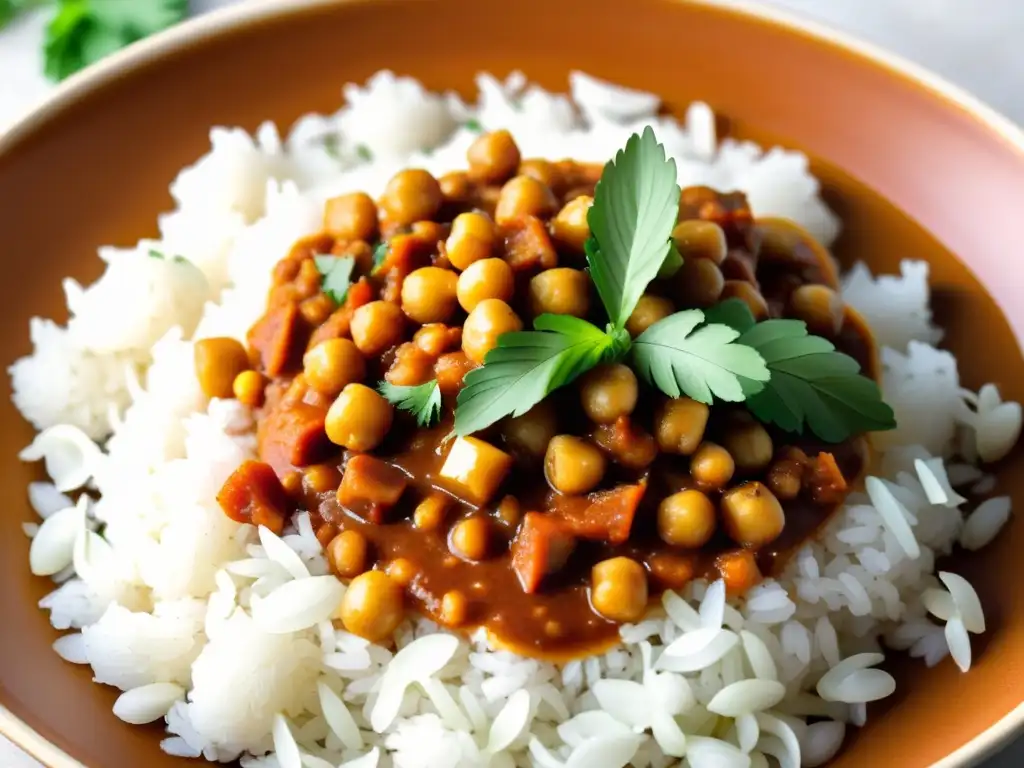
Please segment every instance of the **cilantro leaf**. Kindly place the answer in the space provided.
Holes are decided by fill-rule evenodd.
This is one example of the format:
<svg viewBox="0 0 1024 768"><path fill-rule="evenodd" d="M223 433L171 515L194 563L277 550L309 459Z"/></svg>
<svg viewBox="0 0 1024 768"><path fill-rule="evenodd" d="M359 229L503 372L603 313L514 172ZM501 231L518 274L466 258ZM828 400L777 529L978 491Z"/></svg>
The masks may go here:
<svg viewBox="0 0 1024 768"><path fill-rule="evenodd" d="M355 264L354 258L350 256L314 255L314 263L318 271L323 277L321 286L324 293L338 304L344 303L351 281L351 277Z"/></svg>
<svg viewBox="0 0 1024 768"><path fill-rule="evenodd" d="M44 0L0 0L0 28L2 28L12 21L18 14L31 8L41 5Z"/></svg>
<svg viewBox="0 0 1024 768"><path fill-rule="evenodd" d="M436 380L432 380L420 385L414 386L398 386L385 381L379 383L378 392L393 405L397 408L412 413L419 427L430 427L439 421L441 412L442 400L440 389Z"/></svg>
<svg viewBox="0 0 1024 768"><path fill-rule="evenodd" d="M374 249L372 256L372 263L371 274L376 274L383 264L388 254L389 249L389 245L387 241L381 241Z"/></svg>
<svg viewBox="0 0 1024 768"><path fill-rule="evenodd" d="M483 127L481 123L475 118L470 118L464 123L464 127L469 130L475 132L480 133L483 131Z"/></svg>
<svg viewBox="0 0 1024 768"><path fill-rule="evenodd" d="M512 332L500 335L497 346L486 355L484 365L469 372L465 378L465 385L458 395L455 423L455 433L464 436L482 430L506 416L520 416L553 391L568 384L603 360L613 346L615 339L589 323L571 316L543 314L534 323L536 331Z"/></svg>
<svg viewBox="0 0 1024 768"><path fill-rule="evenodd" d="M789 432L800 433L807 427L823 441L837 443L861 432L893 429L896 425L893 411L883 400L876 382L860 373L860 366L852 357L836 351L832 343L824 338L808 335L804 322L793 320L768 320L753 326L739 337L738 342L757 350L764 359L771 373L770 380L764 389L749 398L746 405L757 418Z"/></svg>
<svg viewBox="0 0 1024 768"><path fill-rule="evenodd" d="M754 327L757 322L746 302L737 298L731 298L722 301L704 311L704 319L707 324L722 324L730 327L742 334Z"/></svg>
<svg viewBox="0 0 1024 768"><path fill-rule="evenodd" d="M725 325L715 324L698 327L705 318L701 310L689 310L676 313L655 323L632 342L632 357L635 370L643 378L671 397L678 397L683 394L710 406L713 396L726 401L741 401L762 388L769 377L769 372L762 357L751 347L735 343L740 333Z"/></svg>
<svg viewBox="0 0 1024 768"><path fill-rule="evenodd" d="M669 252L670 237L677 219L680 193L675 162L666 158L664 147L658 144L652 129L648 126L641 135L633 135L622 150L605 167L594 193L594 200L587 217L592 234L585 247L593 281L613 326L622 329L647 285L657 274Z"/></svg>
<svg viewBox="0 0 1024 768"><path fill-rule="evenodd" d="M61 80L88 65L129 44L174 24L184 18L187 12L187 0L104 0L60 0L59 8L47 28L44 46L45 74L53 80Z"/></svg>

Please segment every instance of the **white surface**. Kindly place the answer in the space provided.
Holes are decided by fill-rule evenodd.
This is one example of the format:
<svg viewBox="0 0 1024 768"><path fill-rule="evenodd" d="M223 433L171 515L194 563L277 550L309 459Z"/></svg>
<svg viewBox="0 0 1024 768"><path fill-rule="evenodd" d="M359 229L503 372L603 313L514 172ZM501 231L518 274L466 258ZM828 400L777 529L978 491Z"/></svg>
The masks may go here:
<svg viewBox="0 0 1024 768"><path fill-rule="evenodd" d="M849 31L928 67L985 100L1016 122L1024 124L1024 46L1019 45L1024 33L1024 0L890 0L770 0L771 4L799 12ZM47 13L41 12L25 16L0 33L0 131L47 94L51 86L41 74L41 39ZM39 764L0 737L0 768L39 768ZM1019 742L1010 752L987 764L985 768L1008 768L1024 764L1024 748ZM241 0L192 0L192 7L198 12L228 5ZM381 66L387 66L386 56L382 55Z"/></svg>

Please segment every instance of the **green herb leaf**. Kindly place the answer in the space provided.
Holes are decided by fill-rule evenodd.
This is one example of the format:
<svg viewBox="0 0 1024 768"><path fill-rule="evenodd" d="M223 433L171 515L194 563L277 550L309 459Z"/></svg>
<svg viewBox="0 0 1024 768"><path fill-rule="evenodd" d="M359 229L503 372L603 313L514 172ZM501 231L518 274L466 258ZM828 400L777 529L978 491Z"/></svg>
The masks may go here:
<svg viewBox="0 0 1024 768"><path fill-rule="evenodd" d="M800 433L807 427L823 441L836 443L862 432L888 430L896 426L893 410L882 400L880 389L872 379L861 374L856 360L835 350L833 344L824 338L808 335L805 324L796 320L768 320L753 326L739 337L738 342L757 350L768 366L772 377L764 389L749 398L746 405L757 418L789 432Z"/></svg>
<svg viewBox="0 0 1024 768"><path fill-rule="evenodd" d="M152 248L148 250L148 257L160 260L165 260L165 255L158 250Z"/></svg>
<svg viewBox="0 0 1024 768"><path fill-rule="evenodd" d="M523 414L553 391L568 384L603 360L614 344L614 339L586 321L571 316L546 314L538 317L534 323L536 331L504 333L499 337L497 346L486 355L484 365L469 372L464 379L465 385L458 396L454 430L460 437L480 431L506 416Z"/></svg>
<svg viewBox="0 0 1024 768"><path fill-rule="evenodd" d="M344 303L349 288L351 284L351 277L355 262L353 257L349 256L316 255L313 260L318 271L323 277L321 286L324 293L339 305Z"/></svg>
<svg viewBox="0 0 1024 768"><path fill-rule="evenodd" d="M380 382L378 389L381 395L397 408L412 413L419 427L427 427L432 426L440 420L442 401L441 393L436 380L432 380L417 386L398 386L385 381Z"/></svg>
<svg viewBox="0 0 1024 768"><path fill-rule="evenodd" d="M117 50L180 21L187 13L187 0L103 0L60 0L59 8L47 28L44 46L45 72L52 80L60 80Z"/></svg>
<svg viewBox="0 0 1024 768"><path fill-rule="evenodd" d="M483 131L483 126L478 120L474 118L470 118L464 123L464 127L472 131L479 133Z"/></svg>
<svg viewBox="0 0 1024 768"><path fill-rule="evenodd" d="M341 160L340 147L340 137L336 134L328 134L323 137L322 141L325 152L334 160Z"/></svg>
<svg viewBox="0 0 1024 768"><path fill-rule="evenodd" d="M0 0L0 28L2 28L12 21L18 14L29 9L42 5L43 0Z"/></svg>
<svg viewBox="0 0 1024 768"><path fill-rule="evenodd" d="M675 162L666 158L664 147L658 144L652 129L648 126L640 136L634 134L605 168L595 190L594 200L587 217L592 236L585 247L593 281L611 322L616 328L622 328L647 285L657 274L668 254L670 237L677 219L680 193Z"/></svg>
<svg viewBox="0 0 1024 768"><path fill-rule="evenodd" d="M387 241L381 241L374 249L372 257L372 263L371 274L376 274L383 264L388 254L389 249L389 245Z"/></svg>
<svg viewBox="0 0 1024 768"><path fill-rule="evenodd" d="M658 271L657 277L663 279L670 278L676 274L683 265L683 259L674 242L670 240L668 254Z"/></svg>
<svg viewBox="0 0 1024 768"><path fill-rule="evenodd" d="M740 333L725 325L716 324L700 326L705 315L699 310L689 310L673 314L654 324L632 342L632 358L636 373L671 397L678 397L683 394L710 406L713 396L726 401L741 401L762 388L769 377L769 372L762 358L753 348L735 343Z"/></svg>
<svg viewBox="0 0 1024 768"><path fill-rule="evenodd" d="M706 324L718 324L727 325L742 334L754 327L757 322L746 302L737 298L731 298L722 301L704 311L704 319Z"/></svg>
<svg viewBox="0 0 1024 768"><path fill-rule="evenodd" d="M366 162L371 162L373 158L373 155L370 149L364 144L358 144L356 147L356 153L359 158Z"/></svg>

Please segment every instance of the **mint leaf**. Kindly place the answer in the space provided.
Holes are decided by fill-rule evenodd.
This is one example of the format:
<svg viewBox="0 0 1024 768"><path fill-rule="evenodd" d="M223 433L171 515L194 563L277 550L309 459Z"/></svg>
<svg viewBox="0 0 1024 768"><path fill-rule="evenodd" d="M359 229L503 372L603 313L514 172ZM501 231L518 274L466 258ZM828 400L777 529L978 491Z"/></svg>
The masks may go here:
<svg viewBox="0 0 1024 768"><path fill-rule="evenodd" d="M643 378L671 397L683 395L710 405L714 396L725 401L742 401L762 388L770 375L763 359L753 348L735 343L740 334L729 326L716 324L700 326L705 316L700 310L689 310L673 314L655 323L633 341L631 354L635 370Z"/></svg>
<svg viewBox="0 0 1024 768"><path fill-rule="evenodd" d="M836 351L834 345L824 338L808 335L805 323L795 320L769 320L758 324L742 334L737 341L758 351L767 364L772 377L764 389L749 398L746 405L757 418L792 433L799 433L808 428L823 441L837 443L862 432L888 430L896 427L893 411L882 399L880 389L873 380L861 374L859 364L851 357Z"/></svg>
<svg viewBox="0 0 1024 768"><path fill-rule="evenodd" d="M343 257L328 255L314 255L314 263L318 271L323 277L321 284L323 292L339 305L344 303L349 288L351 284L351 277L355 262L354 258L350 256Z"/></svg>
<svg viewBox="0 0 1024 768"><path fill-rule="evenodd" d="M675 162L666 158L664 147L658 144L652 129L648 126L641 135L634 134L614 159L607 164L595 189L594 200L587 217L592 235L585 248L592 278L613 327L622 328L649 282L654 279L669 253L670 236L677 219L680 193Z"/></svg>
<svg viewBox="0 0 1024 768"><path fill-rule="evenodd" d="M506 416L520 416L553 391L568 384L603 360L614 343L614 339L587 322L570 316L544 314L535 320L536 331L503 333L498 340L498 346L490 351L485 358L484 365L469 372L464 379L465 385L458 395L454 430L460 437L480 431Z"/></svg>
<svg viewBox="0 0 1024 768"><path fill-rule="evenodd" d="M398 409L411 413L420 427L430 427L439 421L442 403L441 393L436 380L432 380L420 385L414 386L398 386L385 381L379 383L378 392Z"/></svg>

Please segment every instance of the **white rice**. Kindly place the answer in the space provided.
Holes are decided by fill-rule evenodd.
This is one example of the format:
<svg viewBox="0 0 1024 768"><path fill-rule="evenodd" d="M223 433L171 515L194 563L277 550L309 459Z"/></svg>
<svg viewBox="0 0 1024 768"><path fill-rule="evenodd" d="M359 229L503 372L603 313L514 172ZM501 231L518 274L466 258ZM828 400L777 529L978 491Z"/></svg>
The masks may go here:
<svg viewBox="0 0 1024 768"><path fill-rule="evenodd" d="M820 539L805 545L779 580L769 580L738 601L726 602L722 584L692 583L681 596L669 593L644 622L621 629L625 644L603 656L558 666L491 649L483 638L459 639L419 618L399 628L396 653L348 634L331 622L345 588L332 578L305 515L281 537L227 520L213 499L226 476L255 450L252 415L236 401L205 401L192 374L192 340L215 335L242 337L263 310L272 267L294 240L317 229L323 200L344 190L379 192L395 170L411 164L439 173L462 166L474 128L510 127L525 156L605 161L635 131L650 123L678 166L680 184L744 190L757 214L792 217L828 245L839 230L801 153L715 138L711 109L695 103L683 124L657 114L658 99L573 73L570 98L545 92L515 74L503 83L482 74L477 104L425 92L417 82L382 71L363 86L345 86L347 105L334 115L303 117L284 139L268 124L251 136L238 129L214 128L209 153L181 173L171 188L177 208L160 219L161 239L124 250L104 249L105 275L90 288L65 281L71 320L65 328L36 317L29 328L36 350L11 368L15 404L41 432L22 458L44 459L53 482L31 484L28 496L41 521L31 546L31 569L62 584L42 602L56 628L76 630L54 644L63 659L91 665L97 681L123 689L113 713L132 724L166 719L166 752L267 768L540 766L544 768L665 767L684 757L691 768L822 765L840 749L847 729L864 723L866 702L892 694L896 682L878 666L883 642L934 664L950 654L965 671L972 655L968 634L985 630L981 604L963 578L934 572L935 559L959 542L972 550L992 542L1011 514L1008 497L991 498L976 510L954 489L986 479L973 463L1005 456L1020 434L1021 408L989 385L976 394L961 389L955 357L934 347L942 333L931 324L926 263L905 261L900 275L874 278L862 264L845 277L844 296L865 317L883 343L884 395L896 410L899 428L876 441L885 451L865 493L854 493ZM77 507L62 491L84 490Z"/></svg>

